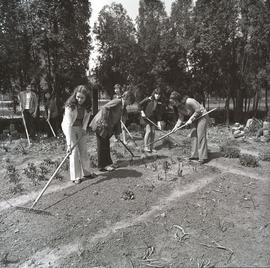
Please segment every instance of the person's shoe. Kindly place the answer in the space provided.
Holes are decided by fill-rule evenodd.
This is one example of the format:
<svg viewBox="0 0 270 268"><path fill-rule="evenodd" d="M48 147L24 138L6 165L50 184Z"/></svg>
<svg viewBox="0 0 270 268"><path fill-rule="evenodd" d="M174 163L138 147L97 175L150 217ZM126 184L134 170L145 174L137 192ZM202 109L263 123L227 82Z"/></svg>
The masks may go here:
<svg viewBox="0 0 270 268"><path fill-rule="evenodd" d="M150 151L153 153L157 153L157 150L153 149Z"/></svg>
<svg viewBox="0 0 270 268"><path fill-rule="evenodd" d="M82 179L78 178L74 180L71 181L75 184L80 184L82 181Z"/></svg>
<svg viewBox="0 0 270 268"><path fill-rule="evenodd" d="M202 165L208 162L208 159L202 159L204 160L199 160L199 164Z"/></svg>
<svg viewBox="0 0 270 268"><path fill-rule="evenodd" d="M98 169L103 172L109 171L113 171L115 168L111 166L108 166Z"/></svg>
<svg viewBox="0 0 270 268"><path fill-rule="evenodd" d="M116 169L112 166L106 166L105 169L107 171L112 171Z"/></svg>
<svg viewBox="0 0 270 268"><path fill-rule="evenodd" d="M190 161L195 160L196 160L196 161L200 159L196 157L190 157L189 159Z"/></svg>
<svg viewBox="0 0 270 268"><path fill-rule="evenodd" d="M152 152L150 148L146 147L144 148L144 152L152 153L150 152Z"/></svg>

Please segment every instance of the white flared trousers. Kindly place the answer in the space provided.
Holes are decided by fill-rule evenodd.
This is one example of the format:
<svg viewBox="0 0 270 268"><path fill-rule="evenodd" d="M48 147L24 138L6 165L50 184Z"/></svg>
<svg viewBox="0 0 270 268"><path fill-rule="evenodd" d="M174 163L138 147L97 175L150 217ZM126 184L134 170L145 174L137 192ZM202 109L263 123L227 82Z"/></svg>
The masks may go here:
<svg viewBox="0 0 270 268"><path fill-rule="evenodd" d="M81 136L83 137L80 140L78 144L73 150L71 154L69 159L70 161L70 179L73 181L79 179L80 179L84 176L90 175L90 162L88 158L86 142L87 137L86 135L82 136L85 131L80 127L72 127L71 134L71 147L78 141Z"/></svg>
<svg viewBox="0 0 270 268"><path fill-rule="evenodd" d="M194 127L192 128L190 136L191 138L191 157L194 158L199 158L199 160L207 160L208 158L207 135L208 115L200 119L196 122Z"/></svg>

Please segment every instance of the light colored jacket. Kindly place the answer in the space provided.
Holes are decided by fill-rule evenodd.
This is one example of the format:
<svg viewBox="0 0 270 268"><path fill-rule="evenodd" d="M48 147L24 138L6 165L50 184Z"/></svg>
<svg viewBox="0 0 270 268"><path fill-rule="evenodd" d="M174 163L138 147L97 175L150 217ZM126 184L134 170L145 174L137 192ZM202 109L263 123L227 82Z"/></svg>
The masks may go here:
<svg viewBox="0 0 270 268"><path fill-rule="evenodd" d="M73 110L69 107L65 107L65 110L62 123L61 126L64 133L66 137L67 145L70 145L71 143L71 135L72 127L76 119L78 114L77 107L74 109ZM86 130L87 128L91 113L85 110L84 116L82 124L82 129Z"/></svg>
<svg viewBox="0 0 270 268"><path fill-rule="evenodd" d="M33 92L31 90L30 94L31 92L30 99L29 111L32 115L33 114L37 112L38 104L38 100L37 95ZM26 94L27 92L25 91L21 91L23 92L20 92L18 96L22 110L22 112L25 108L26 102Z"/></svg>

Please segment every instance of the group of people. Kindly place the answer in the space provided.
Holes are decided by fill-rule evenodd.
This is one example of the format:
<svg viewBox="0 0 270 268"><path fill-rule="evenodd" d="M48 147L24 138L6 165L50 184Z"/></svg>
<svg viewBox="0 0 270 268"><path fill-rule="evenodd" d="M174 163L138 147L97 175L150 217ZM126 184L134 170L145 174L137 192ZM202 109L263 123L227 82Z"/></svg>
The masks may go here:
<svg viewBox="0 0 270 268"><path fill-rule="evenodd" d="M23 118L26 125L26 128L30 138L35 140L37 133L37 115L39 103L38 102L38 98L36 94L33 90L33 84L29 84L24 91L21 91L18 96L18 98ZM59 131L60 127L60 112L56 100L56 96L49 92L45 92L44 97L44 101L45 115L46 121L50 123L52 130L48 125L46 130L48 138L52 136Z"/></svg>
<svg viewBox="0 0 270 268"><path fill-rule="evenodd" d="M100 171L111 171L115 169L110 153L110 138L114 135L118 141L121 133L126 135L123 127L125 120L127 111L126 107L135 102L135 95L130 91L122 92L120 85L116 85L114 98L100 108L100 109L90 122L91 112L91 99L87 88L83 85L78 85L65 103L63 119L61 126L66 139L67 151L70 155L70 179L75 183L79 183L85 178L91 178L96 175L90 172L90 165L88 157L86 144L87 134L86 130L89 126L95 132L97 141L97 145L98 167ZM181 96L178 92L174 91L170 94L169 102L177 114L178 119L173 129L174 131L183 124L186 115L188 119L184 125L191 125L191 153L190 160L197 160L201 163L205 163L208 159L207 140L207 128L208 116L203 116L206 111L204 107L198 102L195 99ZM144 99L138 105L145 129L144 142L144 151L151 153L154 151L153 144L155 137L155 128L161 129L161 124L163 109L162 93L160 88L155 88L151 96ZM32 93L20 98L24 116L26 117L30 115L34 117L36 114L36 110L35 106L37 99L34 93ZM57 108L56 103L50 102L50 110ZM53 115L51 111L46 119L51 120ZM47 100L51 100L49 95ZM125 143L125 135L123 139Z"/></svg>

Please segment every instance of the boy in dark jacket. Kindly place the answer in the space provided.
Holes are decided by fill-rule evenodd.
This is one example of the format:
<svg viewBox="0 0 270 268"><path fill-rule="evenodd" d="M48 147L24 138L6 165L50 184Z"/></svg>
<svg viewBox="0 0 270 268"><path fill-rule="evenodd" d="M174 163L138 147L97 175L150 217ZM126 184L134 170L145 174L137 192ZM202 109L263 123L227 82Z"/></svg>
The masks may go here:
<svg viewBox="0 0 270 268"><path fill-rule="evenodd" d="M132 92L128 91L123 94L122 98L118 99L114 99L108 102L108 103L101 107L100 111L94 117L89 126L96 132L97 141L98 161L98 168L102 171L110 171L114 170L113 164L110 154L110 137L114 134L117 140L119 140L119 136L121 132L121 117L125 110L126 106L134 103L135 98Z"/></svg>

